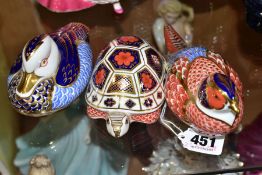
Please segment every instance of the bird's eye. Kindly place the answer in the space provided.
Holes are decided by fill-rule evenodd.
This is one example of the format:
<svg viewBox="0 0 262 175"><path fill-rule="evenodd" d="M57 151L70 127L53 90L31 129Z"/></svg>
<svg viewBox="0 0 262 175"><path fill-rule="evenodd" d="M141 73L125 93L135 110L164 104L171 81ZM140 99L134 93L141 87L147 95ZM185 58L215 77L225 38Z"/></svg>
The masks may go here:
<svg viewBox="0 0 262 175"><path fill-rule="evenodd" d="M41 67L45 67L48 63L48 58L46 58L42 60L40 66Z"/></svg>
<svg viewBox="0 0 262 175"><path fill-rule="evenodd" d="M126 119L125 122L125 124L128 124L128 119Z"/></svg>
<svg viewBox="0 0 262 175"><path fill-rule="evenodd" d="M108 118L106 121L107 124L110 124L110 122Z"/></svg>

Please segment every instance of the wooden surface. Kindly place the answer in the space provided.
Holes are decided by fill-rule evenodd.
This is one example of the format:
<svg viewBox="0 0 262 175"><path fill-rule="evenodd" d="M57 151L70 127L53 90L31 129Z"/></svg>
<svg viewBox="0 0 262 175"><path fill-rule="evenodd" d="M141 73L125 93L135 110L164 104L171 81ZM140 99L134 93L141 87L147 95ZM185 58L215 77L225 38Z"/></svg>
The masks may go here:
<svg viewBox="0 0 262 175"><path fill-rule="evenodd" d="M6 1L2 0L0 2L0 41L2 45L5 55L7 59L7 65L11 65L20 51L28 40L33 37L33 36L43 32L43 28L42 28L38 18L37 13L33 5L30 0L10 0Z"/></svg>
<svg viewBox="0 0 262 175"><path fill-rule="evenodd" d="M0 161L3 161L3 164L11 171L11 175L15 173L15 168L13 165L13 160L16 152L15 141L16 136L17 138L18 132L18 121L14 111L13 110L7 100L7 88L6 75L8 70L6 62L6 58L3 53L3 51L1 45L0 46L0 98L0 129Z"/></svg>

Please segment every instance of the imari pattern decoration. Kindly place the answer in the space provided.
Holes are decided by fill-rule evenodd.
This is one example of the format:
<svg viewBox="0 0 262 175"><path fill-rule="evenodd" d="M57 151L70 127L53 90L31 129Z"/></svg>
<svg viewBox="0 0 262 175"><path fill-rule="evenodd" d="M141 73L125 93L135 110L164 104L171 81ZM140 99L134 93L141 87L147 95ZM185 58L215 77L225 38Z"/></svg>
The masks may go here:
<svg viewBox="0 0 262 175"><path fill-rule="evenodd" d="M37 117L44 116L65 108L73 102L87 86L91 74L92 64L92 55L90 47L88 43L88 33L89 29L84 25L79 23L70 23L53 33L37 36L28 42L12 67L8 79L8 88L9 98L13 107L22 114Z"/></svg>
<svg viewBox="0 0 262 175"><path fill-rule="evenodd" d="M86 101L88 105L87 110L88 116L95 119L102 118L106 120L107 129L110 134L115 137L120 137L125 134L128 130L130 123L135 122L140 122L149 124L157 121L160 116L160 110L164 102L164 93L163 89L166 72L166 63L164 57L157 52L152 46L142 39L136 36L122 36L110 42L108 46L100 53L99 58L94 68L92 76L92 80L89 85L90 89L86 94Z"/></svg>
<svg viewBox="0 0 262 175"><path fill-rule="evenodd" d="M151 74L149 70L145 69L142 70L142 71L138 73L140 82L141 82L142 87L141 88L141 92L143 93L148 92L155 88L156 84L157 84L155 79L154 78Z"/></svg>
<svg viewBox="0 0 262 175"><path fill-rule="evenodd" d="M103 64L101 64L98 68L95 74L97 75L93 76L93 81L94 83L97 88L102 89L104 86L105 82L108 77L109 69Z"/></svg>
<svg viewBox="0 0 262 175"><path fill-rule="evenodd" d="M115 51L111 56L110 54L109 60L112 64L116 70L117 69L123 70L121 69L131 70L138 66L140 62L139 54L138 51L127 49L118 49L120 50L115 50Z"/></svg>
<svg viewBox="0 0 262 175"><path fill-rule="evenodd" d="M237 74L233 69L221 56L210 51L203 47L194 47L186 48L183 40L171 26L166 26L165 29L166 44L170 54L171 71L167 77L166 90L166 99L169 107L179 118L197 130L208 134L223 135L232 132L240 123L243 117L243 99L242 84Z"/></svg>

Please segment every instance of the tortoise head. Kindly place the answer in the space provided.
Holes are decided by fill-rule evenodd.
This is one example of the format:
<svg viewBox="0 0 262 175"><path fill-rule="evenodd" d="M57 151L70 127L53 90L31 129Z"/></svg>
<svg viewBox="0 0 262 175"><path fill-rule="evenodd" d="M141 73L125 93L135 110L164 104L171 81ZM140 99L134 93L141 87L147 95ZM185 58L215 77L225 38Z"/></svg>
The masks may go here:
<svg viewBox="0 0 262 175"><path fill-rule="evenodd" d="M130 122L129 118L126 114L122 113L109 113L109 116L107 120L106 119L106 124L108 132L114 137L121 137L126 134L129 129Z"/></svg>

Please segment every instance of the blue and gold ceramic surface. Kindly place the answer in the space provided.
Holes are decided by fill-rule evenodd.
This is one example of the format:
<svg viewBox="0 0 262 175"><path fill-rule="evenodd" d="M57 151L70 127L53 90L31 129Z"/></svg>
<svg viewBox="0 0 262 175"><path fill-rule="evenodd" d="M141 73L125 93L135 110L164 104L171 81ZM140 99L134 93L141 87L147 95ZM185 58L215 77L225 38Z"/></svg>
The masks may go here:
<svg viewBox="0 0 262 175"><path fill-rule="evenodd" d="M92 53L88 41L88 29L85 25L78 23L70 23L57 31L48 35L45 34L37 36L28 42L12 67L8 79L8 92L11 103L16 110L22 114L30 116L44 116L64 108L76 99L85 88L89 80L92 66Z"/></svg>

